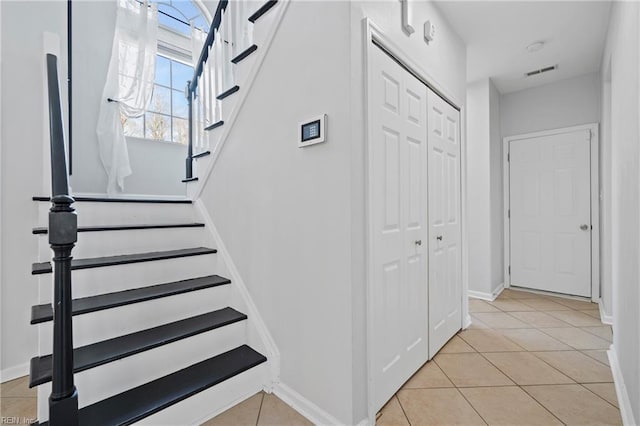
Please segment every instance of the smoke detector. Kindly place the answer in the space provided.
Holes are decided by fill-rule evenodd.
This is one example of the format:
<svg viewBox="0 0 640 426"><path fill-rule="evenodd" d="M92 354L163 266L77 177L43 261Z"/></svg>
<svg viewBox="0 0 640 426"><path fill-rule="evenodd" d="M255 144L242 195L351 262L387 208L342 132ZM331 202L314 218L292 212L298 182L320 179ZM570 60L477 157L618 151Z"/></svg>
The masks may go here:
<svg viewBox="0 0 640 426"><path fill-rule="evenodd" d="M535 70L525 73L525 77L529 77L540 74L552 71L557 69L559 65L554 65L550 66Z"/></svg>

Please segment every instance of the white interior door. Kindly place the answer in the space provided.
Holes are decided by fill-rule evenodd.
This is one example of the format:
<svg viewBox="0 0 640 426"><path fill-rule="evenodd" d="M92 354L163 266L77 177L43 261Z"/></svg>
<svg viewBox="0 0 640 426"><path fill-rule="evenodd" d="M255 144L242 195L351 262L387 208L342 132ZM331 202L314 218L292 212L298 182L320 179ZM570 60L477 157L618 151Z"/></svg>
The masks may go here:
<svg viewBox="0 0 640 426"><path fill-rule="evenodd" d="M428 147L429 179L428 183L429 251L429 358L433 357L437 352L462 326L461 237L460 175L460 133L459 112L430 90L428 96Z"/></svg>
<svg viewBox="0 0 640 426"><path fill-rule="evenodd" d="M576 131L526 139L514 140L509 143L510 163L510 231L511 285L587 297L591 297L591 244L590 129Z"/></svg>
<svg viewBox="0 0 640 426"><path fill-rule="evenodd" d="M427 87L379 49L371 49L369 107L371 123L370 158L371 202L370 221L372 242L370 287L372 294L372 356L374 400L375 409L379 409L427 359L426 230L426 186L427 130L426 123Z"/></svg>

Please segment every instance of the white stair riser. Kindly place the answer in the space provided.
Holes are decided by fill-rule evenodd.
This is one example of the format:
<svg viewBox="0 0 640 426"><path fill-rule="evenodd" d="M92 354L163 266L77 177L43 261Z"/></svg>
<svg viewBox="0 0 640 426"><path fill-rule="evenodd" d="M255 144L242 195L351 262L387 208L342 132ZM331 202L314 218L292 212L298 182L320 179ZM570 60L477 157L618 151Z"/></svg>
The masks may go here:
<svg viewBox="0 0 640 426"><path fill-rule="evenodd" d="M147 351L78 373L74 375L75 383L78 390L79 406L83 407L149 382L242 345L245 338L246 320L193 336ZM38 396L48 396L52 385L48 383L38 387ZM46 418L40 415L42 411L46 411L46 398L38 398L45 401L45 407L39 406L39 420Z"/></svg>
<svg viewBox="0 0 640 426"><path fill-rule="evenodd" d="M72 252L75 259L161 251L205 246L205 231L203 227L192 228L176 228L133 230L103 231L99 232L84 232L78 233L78 240ZM40 261L49 261L53 255L46 235L39 235Z"/></svg>
<svg viewBox="0 0 640 426"><path fill-rule="evenodd" d="M124 335L213 311L229 306L229 285L215 287L113 308L79 315L73 317L73 337L74 347L78 347ZM41 353L51 353L52 343L52 321L39 325L39 332Z"/></svg>
<svg viewBox="0 0 640 426"><path fill-rule="evenodd" d="M235 71L236 81L240 82L239 84L242 91L243 87L240 83L245 84L246 86L247 78L251 70L255 63L256 59L260 54L260 46L258 49L238 63L234 65Z"/></svg>
<svg viewBox="0 0 640 426"><path fill-rule="evenodd" d="M176 223L196 222L192 204L152 203L128 203L106 202L78 202L73 204L78 216L78 226L137 224ZM51 205L46 202L40 202L38 206L39 212L39 226L48 226L48 212Z"/></svg>
<svg viewBox="0 0 640 426"><path fill-rule="evenodd" d="M263 15L254 23L253 34L254 43L260 47L264 46L267 35L271 32L273 27L275 24L278 13L279 8L283 7L282 2L279 2ZM265 3L257 2L255 10L256 10Z"/></svg>
<svg viewBox="0 0 640 426"><path fill-rule="evenodd" d="M187 425L199 425L246 399L261 391L267 382L268 378L268 361L180 402L140 421L136 425L164 426Z"/></svg>
<svg viewBox="0 0 640 426"><path fill-rule="evenodd" d="M219 266L220 258L215 254L211 254L145 262L76 270L72 271L72 290L73 298L78 298L148 286L204 276L218 274L220 270ZM53 274L49 273L42 281L40 288L40 303L50 302L52 298L52 286Z"/></svg>
<svg viewBox="0 0 640 426"><path fill-rule="evenodd" d="M222 100L222 118L226 123L230 123L230 118L240 97L242 96L243 87L241 85L240 89L236 92L230 95Z"/></svg>

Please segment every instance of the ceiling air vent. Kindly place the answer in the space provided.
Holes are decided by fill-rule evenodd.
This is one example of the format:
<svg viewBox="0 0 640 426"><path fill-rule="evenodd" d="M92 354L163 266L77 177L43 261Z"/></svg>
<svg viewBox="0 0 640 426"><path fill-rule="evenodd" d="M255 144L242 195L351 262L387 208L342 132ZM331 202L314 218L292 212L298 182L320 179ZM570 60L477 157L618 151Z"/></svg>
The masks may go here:
<svg viewBox="0 0 640 426"><path fill-rule="evenodd" d="M558 66L556 65L552 65L554 66L550 66L536 70L531 71L526 73L525 76L528 77L529 77L547 72L557 69Z"/></svg>

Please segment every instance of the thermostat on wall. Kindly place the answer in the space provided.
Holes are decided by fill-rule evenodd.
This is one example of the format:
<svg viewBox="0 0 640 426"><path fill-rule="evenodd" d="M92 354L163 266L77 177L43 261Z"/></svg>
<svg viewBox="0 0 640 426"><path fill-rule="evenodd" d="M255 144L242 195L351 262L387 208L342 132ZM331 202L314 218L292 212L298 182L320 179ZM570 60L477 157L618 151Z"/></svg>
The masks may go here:
<svg viewBox="0 0 640 426"><path fill-rule="evenodd" d="M301 123L299 125L299 136L298 147L304 147L324 142L326 141L326 113L320 116Z"/></svg>

